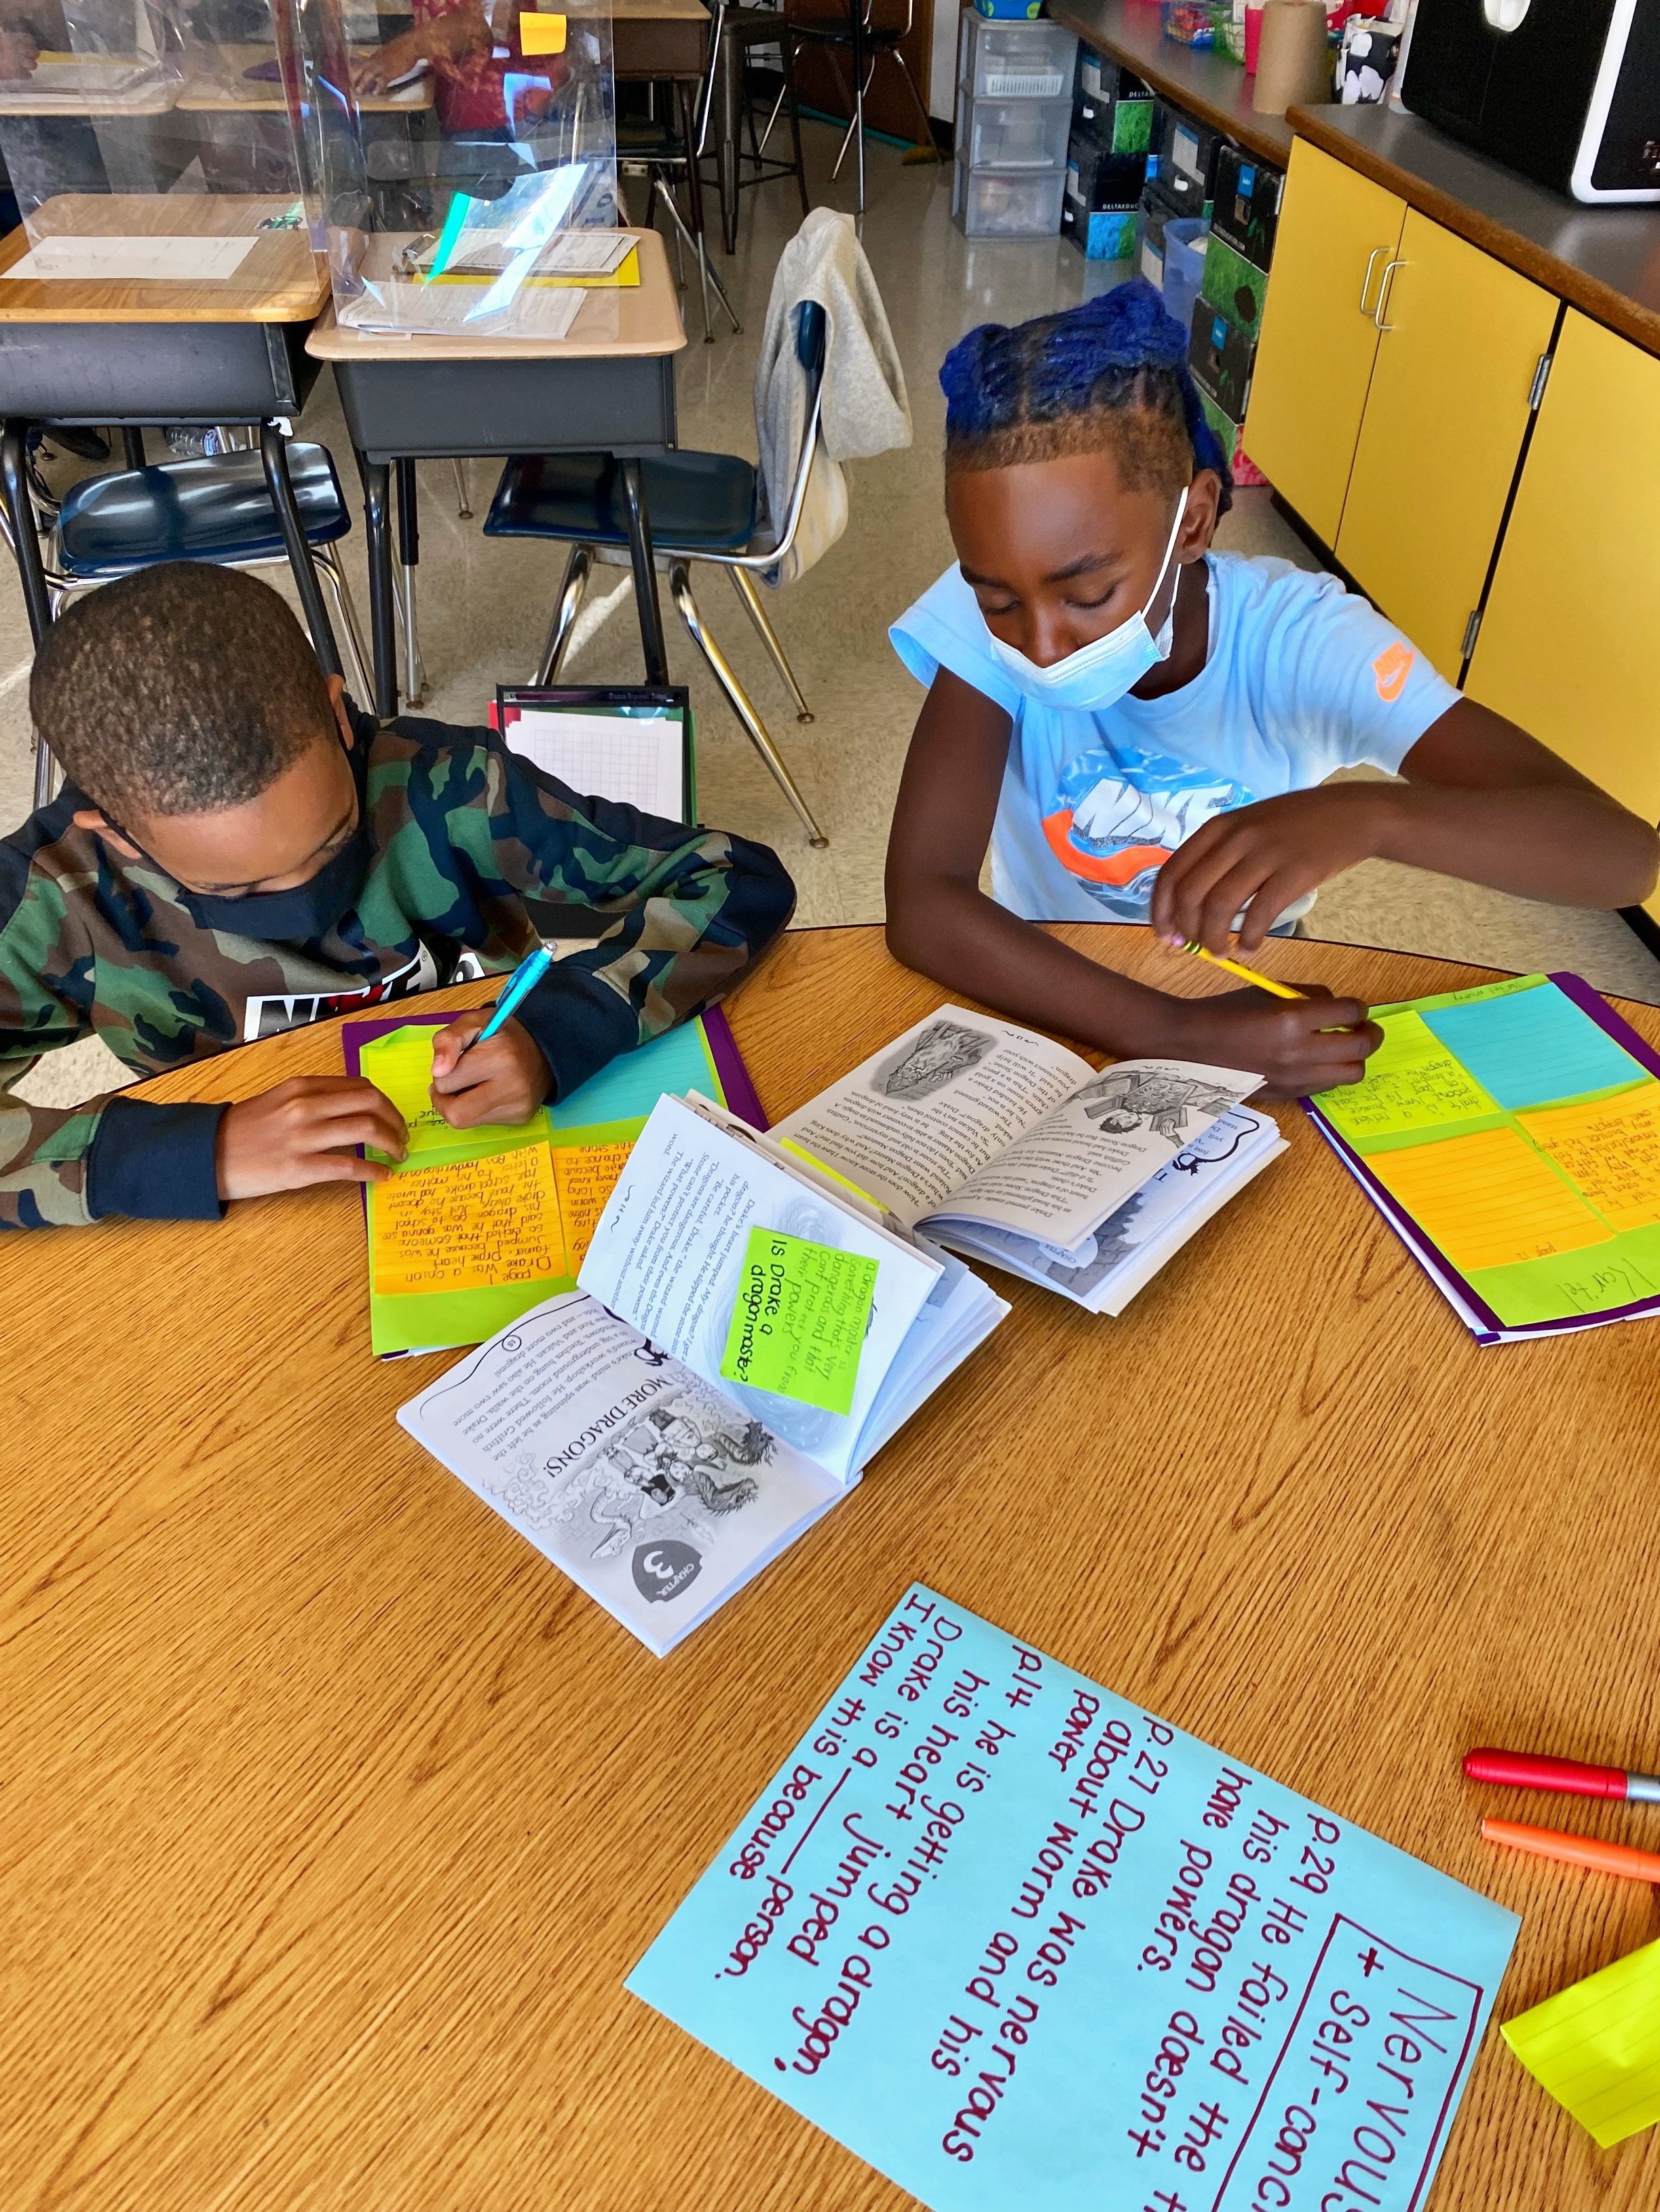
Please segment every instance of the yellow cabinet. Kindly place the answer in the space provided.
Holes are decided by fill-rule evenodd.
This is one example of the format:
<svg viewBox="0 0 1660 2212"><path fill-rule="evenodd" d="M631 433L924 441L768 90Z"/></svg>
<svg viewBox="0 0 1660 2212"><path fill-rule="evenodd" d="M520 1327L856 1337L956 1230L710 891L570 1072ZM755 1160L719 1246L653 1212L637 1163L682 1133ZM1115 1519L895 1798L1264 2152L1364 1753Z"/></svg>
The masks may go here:
<svg viewBox="0 0 1660 2212"><path fill-rule="evenodd" d="M1660 561L1656 553L1656 516L1660 514L1660 448L1652 430L1660 419L1660 361L1571 310L1563 326L1487 602L1466 688L1469 695L1517 722L1648 821L1660 820L1660 689L1656 672L1660 627ZM1649 908L1660 917L1660 896Z"/></svg>
<svg viewBox="0 0 1660 2212"><path fill-rule="evenodd" d="M1461 673L1468 623L1481 601L1530 413L1531 393L1556 320L1557 299L1415 210L1408 210L1375 315L1381 333L1339 530L1332 543L1341 562L1385 612L1450 681Z"/></svg>
<svg viewBox="0 0 1660 2212"><path fill-rule="evenodd" d="M1407 208L1401 199L1300 139L1292 149L1243 439L1244 451L1327 545L1336 542L1379 338L1374 319L1383 270L1397 249Z"/></svg>

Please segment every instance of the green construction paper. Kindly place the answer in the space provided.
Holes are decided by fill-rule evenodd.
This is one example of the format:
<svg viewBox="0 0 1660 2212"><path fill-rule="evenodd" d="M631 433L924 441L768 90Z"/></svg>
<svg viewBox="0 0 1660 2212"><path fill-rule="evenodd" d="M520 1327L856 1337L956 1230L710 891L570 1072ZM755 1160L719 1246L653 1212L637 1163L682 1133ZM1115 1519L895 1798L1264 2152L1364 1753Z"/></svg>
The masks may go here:
<svg viewBox="0 0 1660 2212"><path fill-rule="evenodd" d="M430 1025L411 1024L367 1042L360 1050L359 1072L386 1095L405 1121L409 1157L393 1166L398 1173L485 1155L547 1135L546 1116L541 1109L520 1124L480 1124L466 1129L453 1128L431 1103L433 1045L438 1031ZM368 1146L368 1157L383 1160L386 1155Z"/></svg>
<svg viewBox="0 0 1660 2212"><path fill-rule="evenodd" d="M769 1230L756 1229L750 1232L740 1276L740 1286L720 1370L722 1376L843 1415L850 1413L879 1270L874 1260Z"/></svg>
<svg viewBox="0 0 1660 2212"><path fill-rule="evenodd" d="M1660 1942L1651 1943L1502 2025L1502 2036L1527 2069L1606 2149L1660 2120Z"/></svg>

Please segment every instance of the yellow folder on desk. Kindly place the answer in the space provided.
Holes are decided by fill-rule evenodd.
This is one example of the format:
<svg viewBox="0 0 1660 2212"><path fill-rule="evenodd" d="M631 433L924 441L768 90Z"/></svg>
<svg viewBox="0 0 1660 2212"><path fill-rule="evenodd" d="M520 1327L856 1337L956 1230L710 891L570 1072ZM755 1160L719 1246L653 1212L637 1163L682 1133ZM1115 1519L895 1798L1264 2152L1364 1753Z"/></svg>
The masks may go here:
<svg viewBox="0 0 1660 2212"><path fill-rule="evenodd" d="M577 274L533 275L523 280L526 286L536 289L596 289L638 288L640 279L638 249L631 248L615 270L605 275ZM477 286L482 280L477 273L452 270L426 281L440 286L466 283Z"/></svg>

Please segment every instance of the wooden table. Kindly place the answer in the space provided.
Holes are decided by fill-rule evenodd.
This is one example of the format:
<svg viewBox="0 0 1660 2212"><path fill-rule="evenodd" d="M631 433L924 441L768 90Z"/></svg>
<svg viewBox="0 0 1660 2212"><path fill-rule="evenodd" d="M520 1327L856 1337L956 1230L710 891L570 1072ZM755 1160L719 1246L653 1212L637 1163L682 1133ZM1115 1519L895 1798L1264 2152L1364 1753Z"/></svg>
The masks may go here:
<svg viewBox="0 0 1660 2212"><path fill-rule="evenodd" d="M912 1576L1526 1914L1499 2019L1656 1936L1651 1894L1486 1847L1457 1757L1480 1741L1658 1765L1656 1335L1642 1323L1507 1347L1478 1349L1296 1109L1280 1109L1292 1148L1112 1322L999 1277L1012 1317L873 1467L857 1493L666 1661L654 1659L402 1433L392 1415L446 1360L370 1358L362 1218L356 1191L337 1187L237 1206L222 1225L117 1224L7 1239L0 1306L1 1775L0 2199L9 2212L314 2212L349 2203L366 2212L899 2212L902 2193L623 1991L629 1969ZM1488 2034L1431 2203L1433 2212L1643 2212L1660 2200L1660 2136L1601 2154ZM781 1115L944 996L888 959L874 928L794 934L728 1011L765 1107ZM1457 988L1479 972L1359 948L1269 944L1269 969L1379 999ZM154 1083L149 1096L236 1097L289 1074L340 1068L337 1034L324 1024ZM1060 933L1097 956L1196 995L1206 980L1128 930L1072 925ZM1638 1838L1641 1812L1565 1803L1562 1824ZM1625 1018L1660 1040L1660 1012L1626 1005Z"/></svg>
<svg viewBox="0 0 1660 2212"><path fill-rule="evenodd" d="M1153 0L1050 0L1047 13L1098 51L1128 68L1164 98L1280 168L1286 163L1294 133L1283 116L1258 113L1253 105L1254 80L1223 52L1186 46L1162 36L1159 11Z"/></svg>
<svg viewBox="0 0 1660 2212"><path fill-rule="evenodd" d="M193 283L9 279L4 274L40 236L246 236L293 208L293 195L76 193L52 198L0 243L0 469L31 630L38 643L52 617L24 462L26 433L34 422L128 426L258 422L268 483L313 639L324 665L338 671L338 655L295 501L277 419L296 416L319 371L304 352L304 335L328 295L327 269L302 228L265 231L231 278Z"/></svg>
<svg viewBox="0 0 1660 2212"><path fill-rule="evenodd" d="M234 44L195 49L192 66L177 98L179 112L288 114L288 106L280 80L248 79L245 73L248 68L277 59L273 44ZM429 71L410 84L374 94L356 92L356 103L361 114L423 112L433 106L435 95L435 80Z"/></svg>
<svg viewBox="0 0 1660 2212"><path fill-rule="evenodd" d="M666 659L639 457L672 447L676 438L673 356L686 344L677 292L660 234L649 229L635 233L640 284L590 289L567 339L556 342L441 334L404 339L342 330L330 308L307 340L310 354L331 365L363 477L377 714L385 721L398 706L388 471L398 465L400 548L408 588L419 547L415 534L415 460L556 452L607 452L618 457L630 519L634 580L648 683L666 682Z"/></svg>

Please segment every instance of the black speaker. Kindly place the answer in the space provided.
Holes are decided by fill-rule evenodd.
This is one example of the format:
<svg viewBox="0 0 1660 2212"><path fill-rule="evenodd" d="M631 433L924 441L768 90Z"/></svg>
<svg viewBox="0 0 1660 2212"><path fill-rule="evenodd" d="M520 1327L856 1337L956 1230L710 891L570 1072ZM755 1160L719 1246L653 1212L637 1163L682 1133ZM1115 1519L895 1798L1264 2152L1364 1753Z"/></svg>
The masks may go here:
<svg viewBox="0 0 1660 2212"><path fill-rule="evenodd" d="M1583 203L1660 202L1660 0L1419 0L1402 74L1403 106L1493 157Z"/></svg>

